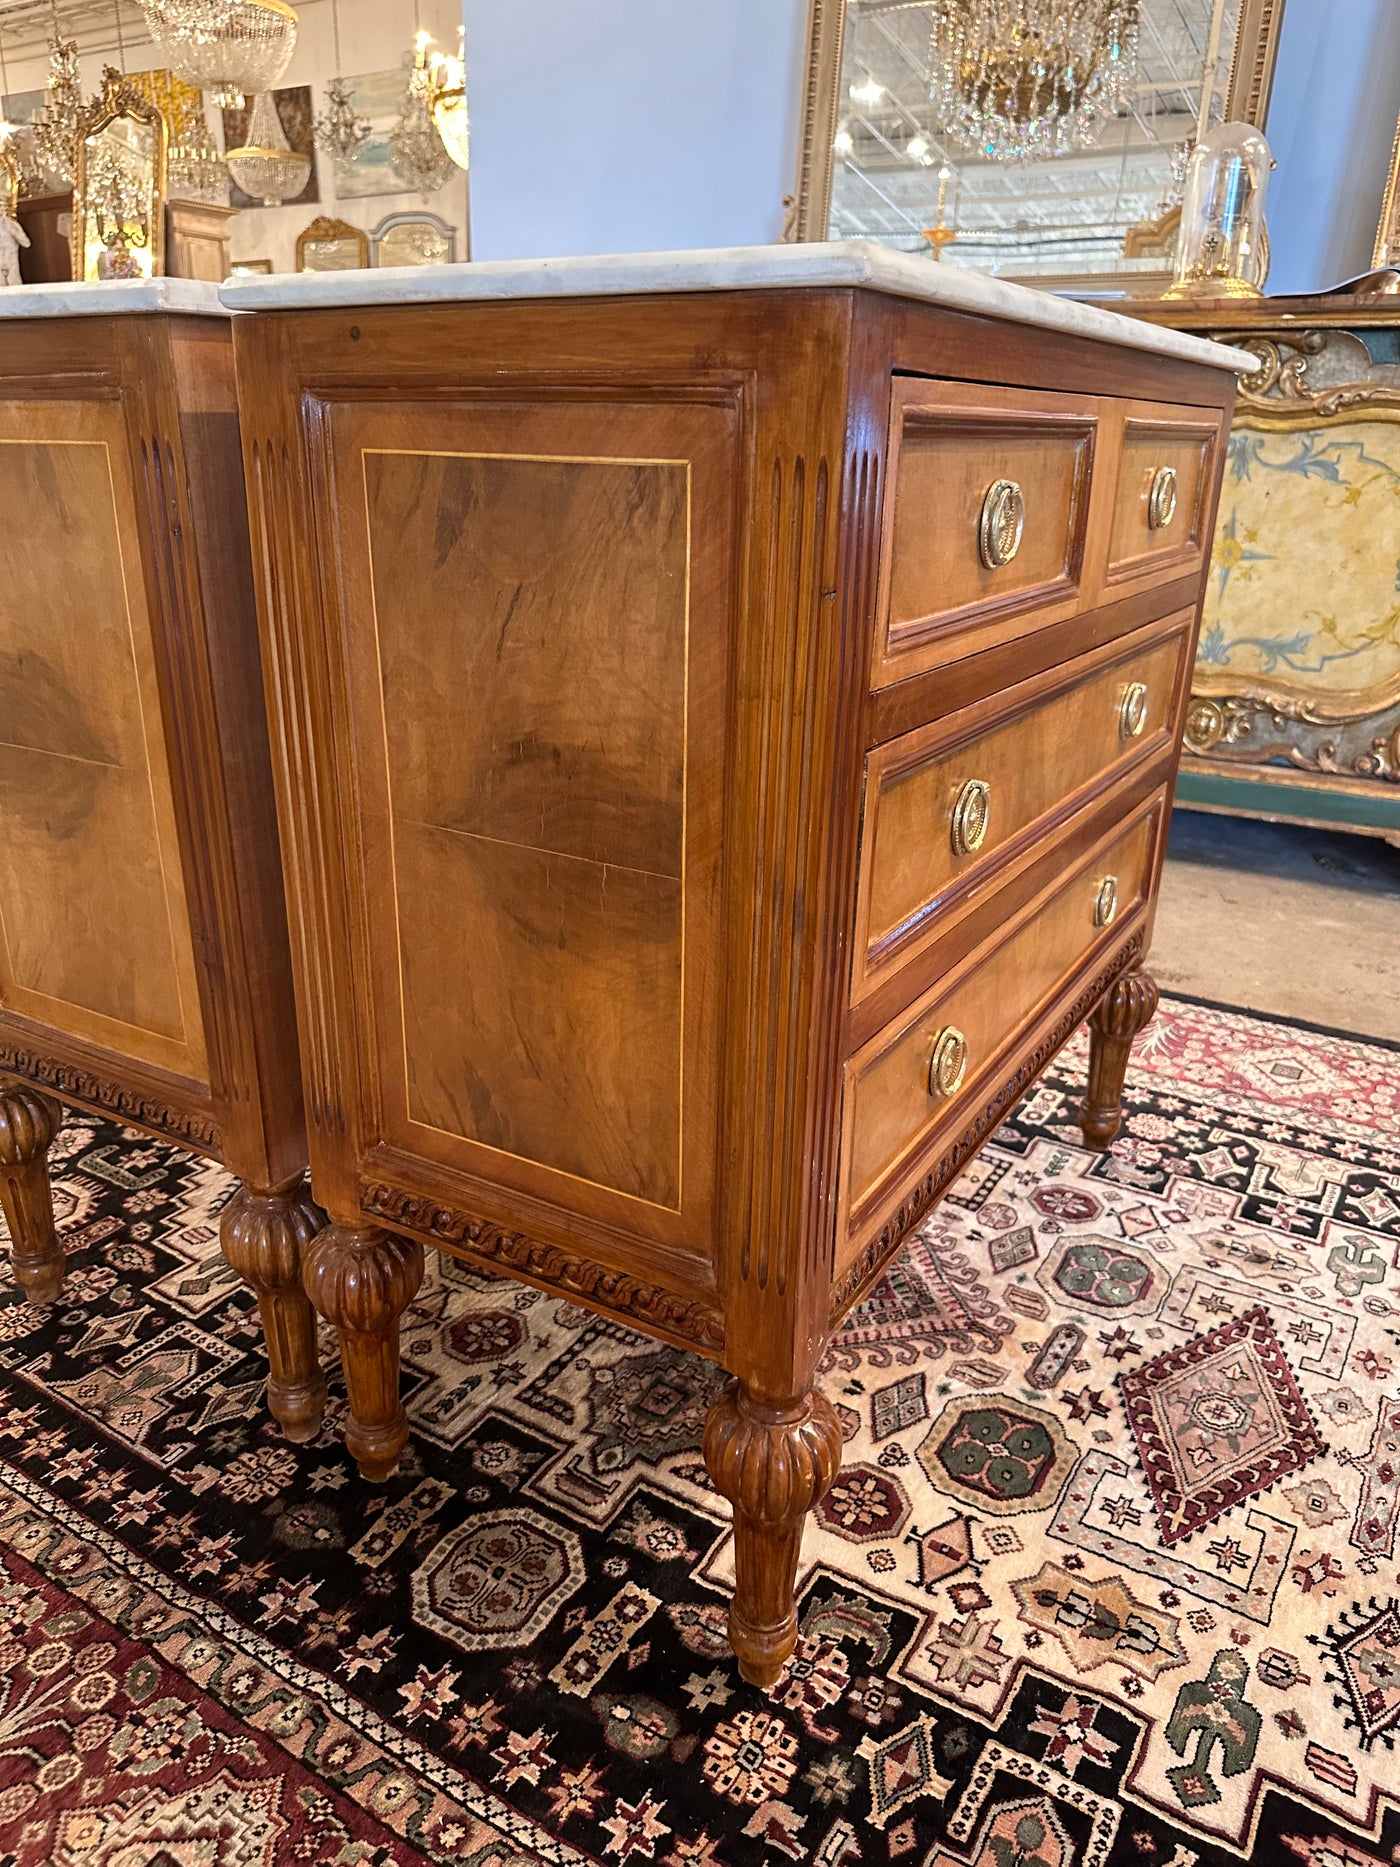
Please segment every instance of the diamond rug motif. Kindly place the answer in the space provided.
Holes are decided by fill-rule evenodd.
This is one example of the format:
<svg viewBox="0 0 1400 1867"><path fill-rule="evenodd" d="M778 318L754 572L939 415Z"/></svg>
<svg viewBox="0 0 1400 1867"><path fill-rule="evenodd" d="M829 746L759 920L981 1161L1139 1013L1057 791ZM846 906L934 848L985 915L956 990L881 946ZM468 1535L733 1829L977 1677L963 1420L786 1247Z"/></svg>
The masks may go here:
<svg viewBox="0 0 1400 1867"><path fill-rule="evenodd" d="M740 1682L723 1637L733 1538L698 1451L716 1370L563 1301L430 1256L402 1337L411 1452L387 1487L364 1486L339 1444L344 1399L329 1335L330 1411L312 1445L286 1445L267 1420L255 1308L216 1249L226 1176L189 1156L72 1114L53 1150L68 1275L62 1302L40 1314L0 1287L0 1867L784 1867L1227 1867L1387 1867L1400 1849L1400 1055L1389 1048L1170 1001L1134 1051L1124 1132L1108 1156L1085 1152L1073 1118L1085 1071L1081 1038L1006 1124L831 1345L820 1375L846 1435L842 1477L810 1522L798 1577L800 1638L791 1664L766 1695Z"/></svg>

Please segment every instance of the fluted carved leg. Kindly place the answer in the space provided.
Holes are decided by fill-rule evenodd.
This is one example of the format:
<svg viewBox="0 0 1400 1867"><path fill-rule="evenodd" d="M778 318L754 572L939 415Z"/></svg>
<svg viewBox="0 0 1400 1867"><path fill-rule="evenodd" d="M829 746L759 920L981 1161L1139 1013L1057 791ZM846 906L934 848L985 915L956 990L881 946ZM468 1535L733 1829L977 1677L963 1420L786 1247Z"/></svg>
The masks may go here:
<svg viewBox="0 0 1400 1867"><path fill-rule="evenodd" d="M741 1381L732 1381L712 1406L706 1424L703 1453L713 1483L734 1507L736 1586L729 1618L729 1638L745 1680L766 1689L774 1683L795 1646L797 1633L794 1585L805 1516L832 1484L840 1465L842 1437L834 1409L815 1388L785 1404L771 1405L753 1396Z"/></svg>
<svg viewBox="0 0 1400 1867"><path fill-rule="evenodd" d="M64 1253L56 1231L47 1159L48 1149L62 1122L61 1104L25 1084L0 1084L0 1202L10 1234L13 1271L29 1302L37 1306L52 1303L60 1296L64 1272Z"/></svg>
<svg viewBox="0 0 1400 1867"><path fill-rule="evenodd" d="M318 1356L315 1315L301 1282L307 1247L327 1222L302 1177L288 1184L263 1195L241 1185L222 1213L219 1238L225 1259L257 1295L269 1360L267 1404L289 1440L300 1443L311 1440L320 1427L327 1387Z"/></svg>
<svg viewBox="0 0 1400 1867"><path fill-rule="evenodd" d="M1133 1038L1149 1023L1159 1003L1159 990L1152 977L1139 968L1122 975L1098 1003L1090 1017L1090 1053L1087 1094L1079 1110L1079 1121L1086 1145L1099 1150L1107 1148L1118 1134L1123 1116L1122 1095Z"/></svg>
<svg viewBox="0 0 1400 1867"><path fill-rule="evenodd" d="M314 1239L304 1259L304 1288L318 1312L338 1329L350 1413L345 1442L365 1479L380 1483L395 1470L408 1436L407 1417L399 1395L399 1317L420 1286L424 1271L423 1249L417 1242L375 1229L356 1230L331 1224Z"/></svg>

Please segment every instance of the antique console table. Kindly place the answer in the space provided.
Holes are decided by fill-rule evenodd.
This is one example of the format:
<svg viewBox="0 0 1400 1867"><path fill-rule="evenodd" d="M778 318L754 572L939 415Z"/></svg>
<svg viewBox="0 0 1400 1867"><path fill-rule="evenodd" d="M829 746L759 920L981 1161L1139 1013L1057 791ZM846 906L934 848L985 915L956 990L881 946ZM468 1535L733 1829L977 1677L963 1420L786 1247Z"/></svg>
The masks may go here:
<svg viewBox="0 0 1400 1867"><path fill-rule="evenodd" d="M111 1116L219 1159L244 1183L220 1220L225 1254L258 1292L270 1359L269 1405L292 1438L314 1434L325 1398L312 1313L300 1285L300 1252L322 1220L305 1187L306 1150L286 926L257 642L228 318L212 285L160 279L146 284L20 286L0 293L0 1145L0 1191L18 1280L35 1303L58 1297L63 1271L45 1157L64 1101Z"/></svg>
<svg viewBox="0 0 1400 1867"><path fill-rule="evenodd" d="M1141 963L1150 928L1238 357L1226 349L857 244L231 281L240 400L302 1028L313 1184L332 1221L307 1254L307 1290L340 1332L351 1414L346 1441L368 1477L392 1471L408 1431L398 1392L398 1319L422 1277L424 1243L528 1280L717 1360L737 1377L712 1409L704 1450L714 1482L735 1508L737 1581L730 1636L747 1678L771 1683L795 1641L794 1581L803 1517L836 1473L841 1432L813 1372L831 1331L1071 1032L1092 1012L1093 1054L1083 1129L1096 1148L1115 1134L1129 1045L1157 1001Z"/></svg>
<svg viewBox="0 0 1400 1867"><path fill-rule="evenodd" d="M1340 295L1209 304L1131 304L1133 315L1208 335L1250 351L1257 368L1242 380L1231 433L1178 791L1179 800L1194 807L1342 828L1400 841L1400 504L1400 298Z"/></svg>

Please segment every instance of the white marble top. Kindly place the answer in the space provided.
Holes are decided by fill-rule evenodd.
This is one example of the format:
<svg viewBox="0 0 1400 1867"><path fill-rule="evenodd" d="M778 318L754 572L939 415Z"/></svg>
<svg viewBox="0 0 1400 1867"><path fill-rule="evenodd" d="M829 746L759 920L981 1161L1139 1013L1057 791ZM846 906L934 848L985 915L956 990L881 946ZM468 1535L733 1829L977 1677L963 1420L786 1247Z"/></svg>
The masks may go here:
<svg viewBox="0 0 1400 1867"><path fill-rule="evenodd" d="M33 318L142 313L162 313L223 317L230 316L219 298L219 288L212 283L184 278L160 277L152 279L97 282L61 282L23 285L0 289L0 318Z"/></svg>
<svg viewBox="0 0 1400 1867"><path fill-rule="evenodd" d="M550 259L471 262L435 266L233 277L219 289L225 306L240 312L557 297L585 297L786 287L860 286L998 319L1078 335L1237 372L1253 371L1258 360L1225 346L1025 286L860 241L851 241Z"/></svg>

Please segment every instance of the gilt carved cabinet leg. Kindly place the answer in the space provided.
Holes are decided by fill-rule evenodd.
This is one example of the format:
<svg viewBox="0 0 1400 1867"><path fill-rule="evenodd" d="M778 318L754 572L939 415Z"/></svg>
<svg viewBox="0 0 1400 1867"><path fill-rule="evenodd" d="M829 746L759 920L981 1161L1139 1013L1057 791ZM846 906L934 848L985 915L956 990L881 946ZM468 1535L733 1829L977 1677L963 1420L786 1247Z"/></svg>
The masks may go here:
<svg viewBox="0 0 1400 1867"><path fill-rule="evenodd" d="M22 1084L0 1085L0 1204L10 1233L13 1271L29 1302L38 1306L56 1301L60 1294L64 1271L64 1253L56 1231L47 1159L48 1149L62 1122L62 1107L50 1097Z"/></svg>
<svg viewBox="0 0 1400 1867"><path fill-rule="evenodd" d="M729 1637L745 1680L764 1689L774 1684L796 1643L795 1576L806 1515L827 1491L839 1470L842 1442L840 1427L831 1403L815 1388L784 1404L770 1404L756 1396L738 1379L727 1386L709 1411L703 1450L712 1481L734 1507L736 1583L729 1619Z"/></svg>
<svg viewBox="0 0 1400 1867"><path fill-rule="evenodd" d="M288 1184L263 1194L241 1185L223 1211L220 1226L221 1247L228 1263L256 1293L266 1340L269 1365L267 1392L268 1406L289 1440L300 1443L312 1440L320 1426L326 1394L325 1377L318 1358L315 1314L302 1284L303 1263L312 1240L327 1222L302 1176Z"/></svg>
<svg viewBox="0 0 1400 1867"><path fill-rule="evenodd" d="M1105 1150L1118 1134L1123 1118L1122 1095L1133 1039L1152 1019L1159 1002L1159 990L1152 977L1138 967L1119 978L1099 1002L1090 1016L1090 1053L1087 1094L1079 1110L1079 1120L1086 1146Z"/></svg>
<svg viewBox="0 0 1400 1867"><path fill-rule="evenodd" d="M332 1223L313 1240L304 1260L304 1286L317 1311L338 1329L350 1413L345 1435L346 1445L367 1481L382 1482L394 1472L408 1436L407 1417L399 1395L399 1318L420 1286L424 1271L423 1248L417 1241L374 1229L355 1230Z"/></svg>

